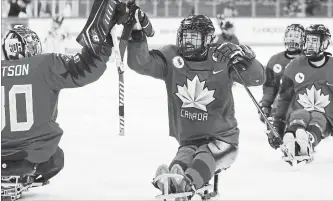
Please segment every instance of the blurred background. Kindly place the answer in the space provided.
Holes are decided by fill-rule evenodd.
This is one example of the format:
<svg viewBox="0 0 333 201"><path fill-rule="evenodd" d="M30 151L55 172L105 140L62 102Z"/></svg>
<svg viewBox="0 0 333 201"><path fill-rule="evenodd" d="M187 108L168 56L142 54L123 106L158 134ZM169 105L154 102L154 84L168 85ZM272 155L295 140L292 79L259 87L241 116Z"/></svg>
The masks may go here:
<svg viewBox="0 0 333 201"><path fill-rule="evenodd" d="M198 13L207 15L214 18L218 13L223 14L227 17L312 17L332 17L333 4L331 0L136 0L137 4L152 17L184 17L191 13L198 14ZM92 5L93 0L2 0L2 18L13 17L25 18L50 17L61 14L67 17L87 17Z"/></svg>
<svg viewBox="0 0 333 201"><path fill-rule="evenodd" d="M203 14L208 16L215 20L217 15L223 15L234 24L236 37L239 37L241 43L256 45L255 41L259 41L261 45L271 45L282 44L282 35L288 23L299 23L303 24L308 22L323 23L328 26L333 23L333 0L136 0L136 3L153 19L152 23L156 29L157 35L154 40L162 41L166 38L169 38L171 42L175 41L175 33L180 21L180 19L191 14ZM51 33L54 26L52 23L57 16L63 16L65 20L59 21L61 28L61 38L56 41L69 41L71 44L64 48L68 50L77 45L73 39L82 28L89 13L94 0L1 0L2 30L2 38L6 31L17 24L22 24L27 25L39 34L44 43L44 39L55 34ZM48 51L56 51L53 46L49 44L43 47L53 47ZM217 33L220 32L219 26L216 26ZM270 38L276 39L271 42ZM55 41L52 39L47 42Z"/></svg>

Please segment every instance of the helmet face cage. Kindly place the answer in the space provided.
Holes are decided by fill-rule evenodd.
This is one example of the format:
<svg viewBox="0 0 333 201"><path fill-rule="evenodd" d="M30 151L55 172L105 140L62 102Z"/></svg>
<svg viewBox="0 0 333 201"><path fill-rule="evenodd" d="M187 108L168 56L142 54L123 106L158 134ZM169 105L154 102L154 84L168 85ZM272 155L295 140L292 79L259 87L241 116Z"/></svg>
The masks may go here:
<svg viewBox="0 0 333 201"><path fill-rule="evenodd" d="M293 24L288 26L285 32L284 38L284 42L286 49L287 50L292 51L301 50L304 44L304 29L302 25L297 24Z"/></svg>
<svg viewBox="0 0 333 201"><path fill-rule="evenodd" d="M208 45L213 41L214 37L213 37L215 29L211 21L208 17L201 15L191 15L183 20L177 32L177 43L178 49L181 55L187 59L192 60L196 60L196 59L200 60L204 56L205 56L208 50Z"/></svg>
<svg viewBox="0 0 333 201"><path fill-rule="evenodd" d="M312 25L306 29L305 34L304 54L308 57L312 58L320 56L328 47L330 43L331 36L329 30L323 25Z"/></svg>
<svg viewBox="0 0 333 201"><path fill-rule="evenodd" d="M36 33L25 27L21 26L16 26L6 34L4 41L3 48L6 59L10 60L14 60L19 59L24 57L28 57L38 55L42 53L42 49L41 42L39 38Z"/></svg>

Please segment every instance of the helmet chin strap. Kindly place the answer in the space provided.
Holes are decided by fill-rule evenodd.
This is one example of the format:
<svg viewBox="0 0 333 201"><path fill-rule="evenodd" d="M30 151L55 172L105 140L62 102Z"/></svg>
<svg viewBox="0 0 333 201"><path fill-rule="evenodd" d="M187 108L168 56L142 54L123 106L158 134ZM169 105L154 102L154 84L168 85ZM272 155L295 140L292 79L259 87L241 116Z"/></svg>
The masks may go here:
<svg viewBox="0 0 333 201"><path fill-rule="evenodd" d="M290 50L287 49L286 51L286 55L291 58L293 58L297 56L301 53L301 50L300 49Z"/></svg>
<svg viewBox="0 0 333 201"><path fill-rule="evenodd" d="M313 65L317 67L321 67L326 61L326 58L324 57L322 57L321 60L317 61L309 60L309 62Z"/></svg>
<svg viewBox="0 0 333 201"><path fill-rule="evenodd" d="M317 66L321 66L325 61L325 57L324 52L321 52L320 54L314 57L310 57L309 60L313 65Z"/></svg>
<svg viewBox="0 0 333 201"><path fill-rule="evenodd" d="M185 59L189 61L203 61L207 59L208 51L207 47L205 50L206 51L200 52L202 53L196 52L189 56L184 56Z"/></svg>

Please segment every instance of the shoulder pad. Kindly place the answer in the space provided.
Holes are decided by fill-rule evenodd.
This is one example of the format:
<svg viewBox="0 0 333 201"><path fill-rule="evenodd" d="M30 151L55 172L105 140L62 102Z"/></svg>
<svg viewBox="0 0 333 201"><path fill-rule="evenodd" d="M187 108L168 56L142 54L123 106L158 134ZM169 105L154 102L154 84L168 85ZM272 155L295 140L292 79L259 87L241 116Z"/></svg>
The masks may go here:
<svg viewBox="0 0 333 201"><path fill-rule="evenodd" d="M166 45L159 49L159 51L163 54L166 59L170 58L168 59L175 57L173 56L179 55L177 46L173 45Z"/></svg>

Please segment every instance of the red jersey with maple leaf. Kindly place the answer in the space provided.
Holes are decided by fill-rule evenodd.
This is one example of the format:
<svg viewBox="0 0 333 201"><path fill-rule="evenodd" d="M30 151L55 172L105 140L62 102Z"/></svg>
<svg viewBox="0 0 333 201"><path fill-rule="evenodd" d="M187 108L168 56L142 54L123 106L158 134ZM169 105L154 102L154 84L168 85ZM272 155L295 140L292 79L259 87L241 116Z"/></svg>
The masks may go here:
<svg viewBox="0 0 333 201"><path fill-rule="evenodd" d="M300 109L304 109L308 111L317 111L325 114L332 126L333 124L333 76L333 58L326 54L326 64L320 68L309 64L308 58L302 55L292 60L285 71L279 93L276 117L284 119L293 111Z"/></svg>
<svg viewBox="0 0 333 201"><path fill-rule="evenodd" d="M210 48L207 61L198 62L187 61L180 56L175 45L170 45L166 46L159 50L155 50L149 51L146 41L138 42L130 41L128 47L128 64L130 68L139 73L157 78L165 81L168 97L169 125L170 131L170 135L176 138L181 145L193 140L210 137L214 137L233 144L238 144L238 139L239 131L237 127L237 122L235 118L234 103L232 92L233 81L240 82L235 72L228 69L225 64L212 61L211 56L213 48ZM261 85L265 80L264 68L257 60L253 60L252 64L247 71L241 73L245 82L250 85Z"/></svg>

